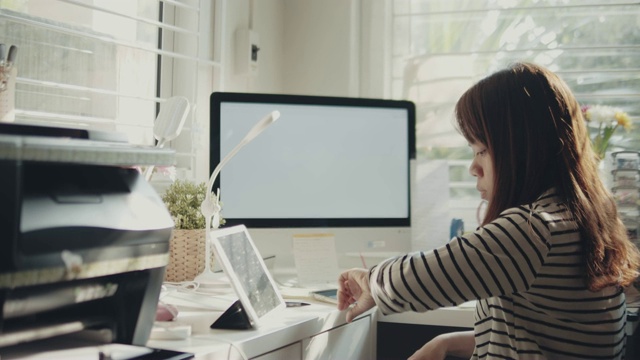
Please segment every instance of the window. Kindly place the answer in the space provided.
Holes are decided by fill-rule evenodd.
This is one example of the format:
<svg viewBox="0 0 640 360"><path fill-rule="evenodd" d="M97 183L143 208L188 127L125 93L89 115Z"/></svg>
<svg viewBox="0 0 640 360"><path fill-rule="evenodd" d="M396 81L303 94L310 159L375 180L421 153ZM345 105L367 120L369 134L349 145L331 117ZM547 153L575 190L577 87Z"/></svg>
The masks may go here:
<svg viewBox="0 0 640 360"><path fill-rule="evenodd" d="M207 132L201 124L208 124L208 96L218 84L214 81L214 72L220 69L220 63L214 60L213 46L216 21L218 1L175 0L0 0L0 43L18 45L16 97L16 122L81 127L124 132L131 143L154 145L153 126L159 104L170 96L185 96L191 101L192 109L182 133L170 146L177 151L178 168L191 178L196 178L195 160L198 155L199 137Z"/></svg>
<svg viewBox="0 0 640 360"><path fill-rule="evenodd" d="M418 197L415 205L419 211L430 211L431 217L437 217L435 224L449 223L452 217L463 218L467 232L477 227L477 213L482 211L480 200L475 189L475 180L467 172L472 155L465 141L452 127L453 107L462 92L484 76L517 60L532 61L548 67L557 73L569 84L581 104L603 104L621 108L630 115L634 124L640 122L640 56L639 7L638 2L594 0L404 0L392 2L392 46L391 97L413 100L417 106L418 196L438 196L438 209L419 209L431 200ZM640 126L636 125L633 132L612 140L617 148L640 149ZM449 185L448 196L424 191L425 187L443 182ZM434 229L417 218L415 226L418 238L423 233L433 234ZM447 242L449 232L440 236L430 247Z"/></svg>

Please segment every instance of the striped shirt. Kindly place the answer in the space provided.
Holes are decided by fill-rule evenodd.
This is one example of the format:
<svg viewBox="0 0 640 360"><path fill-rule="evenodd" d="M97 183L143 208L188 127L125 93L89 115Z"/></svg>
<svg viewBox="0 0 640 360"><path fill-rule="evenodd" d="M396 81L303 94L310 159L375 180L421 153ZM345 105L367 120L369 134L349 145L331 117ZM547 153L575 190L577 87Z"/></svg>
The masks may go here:
<svg viewBox="0 0 640 360"><path fill-rule="evenodd" d="M371 292L379 308L385 314L407 311L424 312L442 307L453 306L472 300L478 300L475 315L475 349L472 359L619 359L624 357L626 312L624 293L617 287L609 287L597 292L589 291L583 278L582 242L572 215L550 190L532 204L506 210L494 221L465 236L452 239L448 244L429 252L418 252L387 260L373 268L370 273Z"/></svg>

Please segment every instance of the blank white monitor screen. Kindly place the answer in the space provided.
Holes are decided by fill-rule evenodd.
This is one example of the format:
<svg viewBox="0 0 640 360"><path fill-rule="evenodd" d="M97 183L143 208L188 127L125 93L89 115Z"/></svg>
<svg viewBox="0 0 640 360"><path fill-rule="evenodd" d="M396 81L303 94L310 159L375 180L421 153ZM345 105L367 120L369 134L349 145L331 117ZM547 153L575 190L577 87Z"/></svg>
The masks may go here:
<svg viewBox="0 0 640 360"><path fill-rule="evenodd" d="M211 97L211 142L210 167L211 171L241 140L258 121L274 110L280 111L280 118L239 151L222 169L214 189L220 188L223 213L228 225L244 224L248 227L306 227L409 226L411 214L410 199L410 160L415 158L415 111L413 103L406 101L290 95L238 93L213 93Z"/></svg>

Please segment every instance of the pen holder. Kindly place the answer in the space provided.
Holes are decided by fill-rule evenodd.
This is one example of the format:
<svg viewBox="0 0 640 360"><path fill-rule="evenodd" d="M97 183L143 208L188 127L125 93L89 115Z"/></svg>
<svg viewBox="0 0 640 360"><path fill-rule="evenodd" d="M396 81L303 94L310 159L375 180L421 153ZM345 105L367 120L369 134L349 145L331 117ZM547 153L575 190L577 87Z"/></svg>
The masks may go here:
<svg viewBox="0 0 640 360"><path fill-rule="evenodd" d="M13 66L8 69L0 67L0 122L15 122L15 98L16 84L17 68Z"/></svg>

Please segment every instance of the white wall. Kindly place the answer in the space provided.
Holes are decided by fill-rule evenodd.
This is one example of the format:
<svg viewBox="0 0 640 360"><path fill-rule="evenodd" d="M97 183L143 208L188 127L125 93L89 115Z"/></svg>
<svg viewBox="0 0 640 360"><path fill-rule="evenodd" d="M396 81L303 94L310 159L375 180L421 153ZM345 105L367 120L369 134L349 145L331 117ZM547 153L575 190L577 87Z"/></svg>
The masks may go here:
<svg viewBox="0 0 640 360"><path fill-rule="evenodd" d="M286 71L284 78L284 88L287 92L297 94L345 96L359 96L359 0L285 0L285 54L284 63Z"/></svg>
<svg viewBox="0 0 640 360"><path fill-rule="evenodd" d="M226 2L225 20L224 48L222 58L224 72L223 91L238 92L254 92L281 93L283 86L283 68L284 20L284 0L233 0ZM260 49L258 53L258 71L256 76L248 76L237 71L237 33L239 29L250 29L258 35L258 42Z"/></svg>
<svg viewBox="0 0 640 360"><path fill-rule="evenodd" d="M341 96L361 97L361 0L234 0L227 2L225 32L225 49L223 59L223 64L225 71L223 91L281 93L312 95ZM248 28L250 25L259 38L260 51L258 61L258 74L253 77L238 74L235 69L236 55L236 30L240 28Z"/></svg>

